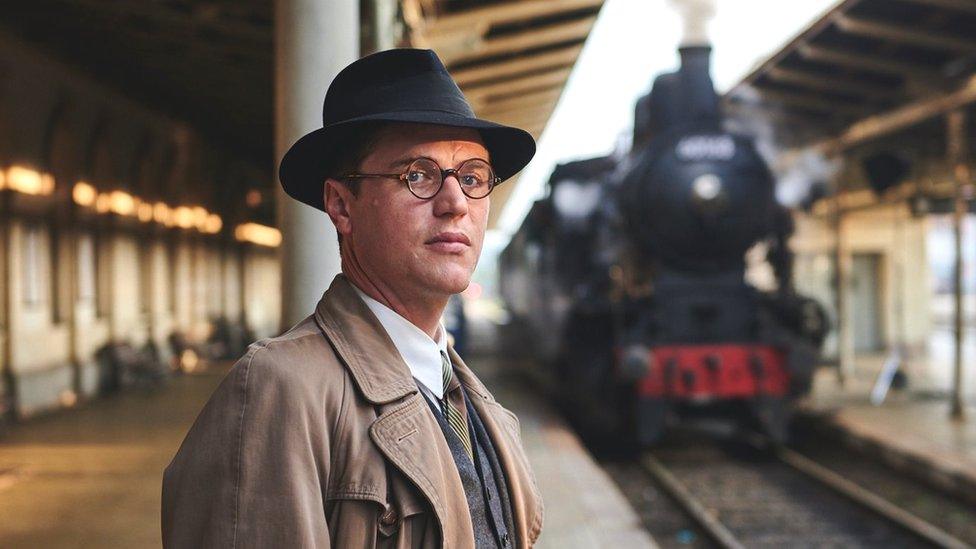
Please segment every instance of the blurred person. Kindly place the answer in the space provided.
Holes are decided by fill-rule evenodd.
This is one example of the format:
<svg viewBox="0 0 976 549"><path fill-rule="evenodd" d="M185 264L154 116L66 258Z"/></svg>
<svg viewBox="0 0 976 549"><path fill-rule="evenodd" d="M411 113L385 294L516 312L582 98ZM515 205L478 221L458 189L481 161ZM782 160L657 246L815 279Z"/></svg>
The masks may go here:
<svg viewBox="0 0 976 549"><path fill-rule="evenodd" d="M163 476L162 533L165 547L530 547L537 538L542 525L542 502L520 441L518 419L499 404L448 343L441 317L450 297L467 288L483 244L492 187L520 170L534 156L535 141L524 131L477 119L454 81L432 50L397 49L374 54L350 64L334 79L324 100L324 127L303 137L283 156L279 176L287 194L328 214L338 232L342 270L318 303L314 313L281 336L254 342L208 401Z"/></svg>
<svg viewBox="0 0 976 549"><path fill-rule="evenodd" d="M460 356L466 354L467 348L467 318L464 306L464 301L460 294L455 294L451 296L444 312L443 322L448 334L448 340Z"/></svg>

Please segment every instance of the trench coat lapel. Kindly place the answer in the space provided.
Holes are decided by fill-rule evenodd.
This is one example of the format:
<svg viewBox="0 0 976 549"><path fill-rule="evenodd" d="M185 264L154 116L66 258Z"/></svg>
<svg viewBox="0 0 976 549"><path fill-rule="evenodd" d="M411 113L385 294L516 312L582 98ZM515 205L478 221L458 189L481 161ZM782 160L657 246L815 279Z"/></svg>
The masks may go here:
<svg viewBox="0 0 976 549"><path fill-rule="evenodd" d="M370 437L388 460L420 490L432 506L443 535L442 547L474 547L474 536L463 486L450 450L438 424L432 415L407 366L384 329L344 276L339 274L316 307L316 321L344 363L364 398L377 407L379 415L370 427Z"/></svg>
<svg viewBox="0 0 976 549"><path fill-rule="evenodd" d="M542 526L542 500L531 474L531 470L521 444L518 422L514 415L497 403L485 387L470 370L453 348L449 346L449 354L460 381L464 386L473 406L479 415L491 440L504 471L509 493L517 539L521 547L530 547L529 541L537 538Z"/></svg>
<svg viewBox="0 0 976 549"><path fill-rule="evenodd" d="M474 538L469 511L461 479L449 448L422 395L418 393L412 396L403 404L387 410L374 422L370 430L371 437L387 458L393 464L417 486L430 502L441 527L444 547L474 547Z"/></svg>

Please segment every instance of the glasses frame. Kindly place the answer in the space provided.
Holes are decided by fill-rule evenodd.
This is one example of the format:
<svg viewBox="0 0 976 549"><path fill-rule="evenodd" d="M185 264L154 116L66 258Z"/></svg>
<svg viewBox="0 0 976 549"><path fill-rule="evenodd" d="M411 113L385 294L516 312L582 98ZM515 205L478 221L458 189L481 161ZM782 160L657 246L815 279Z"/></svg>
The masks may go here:
<svg viewBox="0 0 976 549"><path fill-rule="evenodd" d="M410 160L405 171L399 174L365 173L357 173L344 175L343 179L356 179L377 178L396 179L403 182L414 196L422 200L429 200L435 197L441 190L448 176L454 175L462 192L466 197L476 200L484 198L490 195L496 185L501 182L501 178L497 176L487 160L475 157L463 161L457 167L444 169L434 160L428 157L418 157ZM432 195L428 197L419 196L413 189L407 179L411 166L419 160L427 160L434 164L440 172L441 179L440 184ZM479 160L487 165L491 175L489 179L489 191L483 196L475 197L468 194L461 183L457 173L467 163L474 160Z"/></svg>

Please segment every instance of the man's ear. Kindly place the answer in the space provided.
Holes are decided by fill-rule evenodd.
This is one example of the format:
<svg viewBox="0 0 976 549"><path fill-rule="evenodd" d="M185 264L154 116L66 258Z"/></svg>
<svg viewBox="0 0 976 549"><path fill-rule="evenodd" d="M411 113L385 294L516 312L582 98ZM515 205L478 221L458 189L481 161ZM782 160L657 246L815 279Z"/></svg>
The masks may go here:
<svg viewBox="0 0 976 549"><path fill-rule="evenodd" d="M350 233L352 228L352 221L350 213L350 202L355 199L349 188L337 180L330 178L325 180L323 192L324 196L325 209L340 235L346 235Z"/></svg>

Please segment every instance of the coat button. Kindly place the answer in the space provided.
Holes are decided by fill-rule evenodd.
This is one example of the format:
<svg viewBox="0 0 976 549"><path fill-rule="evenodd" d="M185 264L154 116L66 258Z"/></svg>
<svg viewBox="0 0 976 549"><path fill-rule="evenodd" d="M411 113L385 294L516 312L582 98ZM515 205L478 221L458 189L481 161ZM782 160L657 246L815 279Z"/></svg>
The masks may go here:
<svg viewBox="0 0 976 549"><path fill-rule="evenodd" d="M380 521L382 525L387 526L392 526L396 523L398 518L397 513L395 509L391 507L380 517Z"/></svg>
<svg viewBox="0 0 976 549"><path fill-rule="evenodd" d="M501 538L502 544L503 546L507 546L510 544L508 532L504 533Z"/></svg>

